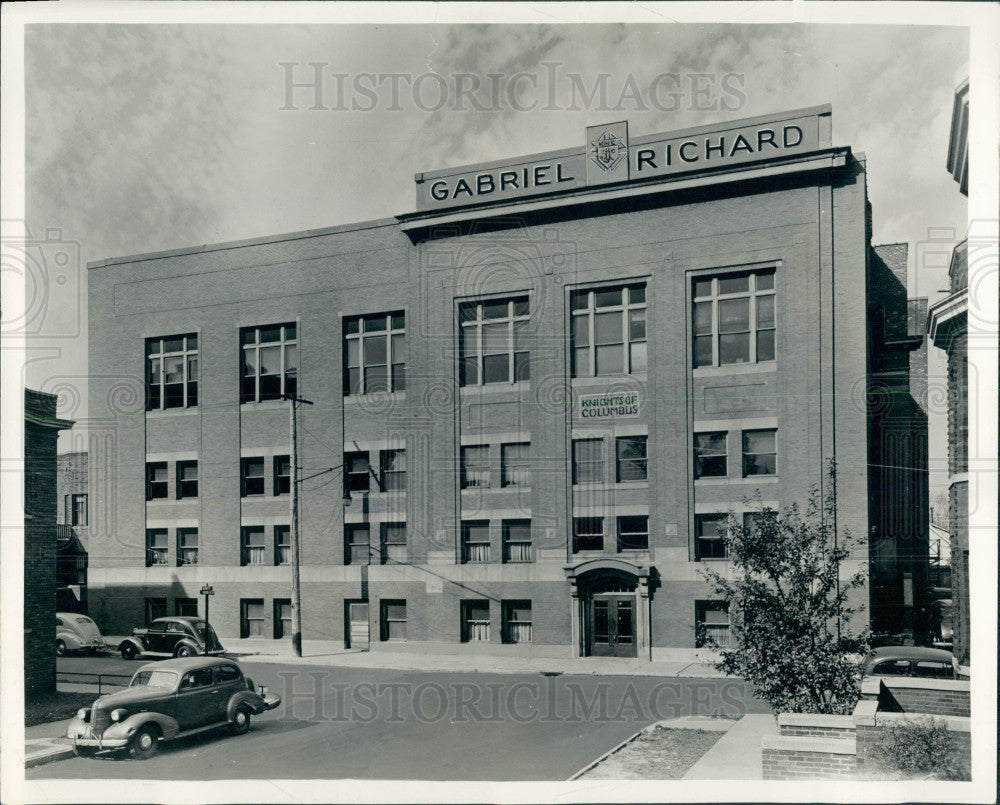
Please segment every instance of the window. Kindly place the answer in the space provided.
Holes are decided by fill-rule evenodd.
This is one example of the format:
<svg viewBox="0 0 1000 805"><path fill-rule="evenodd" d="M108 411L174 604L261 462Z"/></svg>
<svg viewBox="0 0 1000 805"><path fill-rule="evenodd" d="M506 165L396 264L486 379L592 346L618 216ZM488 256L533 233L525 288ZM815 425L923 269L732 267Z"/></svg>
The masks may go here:
<svg viewBox="0 0 1000 805"><path fill-rule="evenodd" d="M461 341L460 384L464 386L514 382L529 379L529 353L527 345L527 329L529 318L529 302L527 296L507 299L462 303L459 307Z"/></svg>
<svg viewBox="0 0 1000 805"><path fill-rule="evenodd" d="M726 477L728 473L727 468L727 432L713 432L709 433L694 434L694 464L695 478L712 477Z"/></svg>
<svg viewBox="0 0 1000 805"><path fill-rule="evenodd" d="M164 597L147 597L145 600L145 625L148 629L155 620L166 616L167 612L167 599Z"/></svg>
<svg viewBox="0 0 1000 805"><path fill-rule="evenodd" d="M394 491L406 491L406 452L403 448L396 450L384 450L380 452L380 482L381 490L385 492Z"/></svg>
<svg viewBox="0 0 1000 805"><path fill-rule="evenodd" d="M696 601L696 648L706 647L708 638L714 639L715 644L722 648L731 647L730 622L727 603L720 601Z"/></svg>
<svg viewBox="0 0 1000 805"><path fill-rule="evenodd" d="M405 562L407 558L406 535L406 523L381 523L380 528L381 556L381 564L390 564L396 562Z"/></svg>
<svg viewBox="0 0 1000 805"><path fill-rule="evenodd" d="M896 660L890 660L884 661L876 665L872 670L870 676L894 675L909 676L911 671L910 662L905 659L900 659Z"/></svg>
<svg viewBox="0 0 1000 805"><path fill-rule="evenodd" d="M291 480L290 456L275 456L273 460L274 484L274 496L285 495L290 494Z"/></svg>
<svg viewBox="0 0 1000 805"><path fill-rule="evenodd" d="M68 523L73 526L86 526L88 523L88 505L87 494L73 494L68 497L70 501L70 515L67 519Z"/></svg>
<svg viewBox="0 0 1000 805"><path fill-rule="evenodd" d="M265 490L264 467L264 457L241 458L241 492L242 496L249 496L264 495Z"/></svg>
<svg viewBox="0 0 1000 805"><path fill-rule="evenodd" d="M618 551L648 551L648 515L641 516L624 516L618 517Z"/></svg>
<svg viewBox="0 0 1000 805"><path fill-rule="evenodd" d="M349 491L369 491L369 481L370 473L369 456L367 451L345 454L345 461L346 483Z"/></svg>
<svg viewBox="0 0 1000 805"><path fill-rule="evenodd" d="M506 487L513 486L530 486L530 443L514 443L512 444L505 444L501 446L502 473L502 486Z"/></svg>
<svg viewBox="0 0 1000 805"><path fill-rule="evenodd" d="M777 524L777 513L773 510L767 509L762 511L746 512L743 515L743 525L745 530L750 531L756 530L764 535Z"/></svg>
<svg viewBox="0 0 1000 805"><path fill-rule="evenodd" d="M507 563L532 562L531 520L505 520L502 524L503 548L503 561Z"/></svg>
<svg viewBox="0 0 1000 805"><path fill-rule="evenodd" d="M186 673L182 678L179 688L181 690L185 690L211 686L213 683L213 668L207 667Z"/></svg>
<svg viewBox="0 0 1000 805"><path fill-rule="evenodd" d="M647 367L646 312L646 284L573 291L570 298L571 313L572 377L599 376L645 372Z"/></svg>
<svg viewBox="0 0 1000 805"><path fill-rule="evenodd" d="M578 517L573 520L574 525L573 544L573 553L584 551L603 551L604 541L603 518L597 517Z"/></svg>
<svg viewBox="0 0 1000 805"><path fill-rule="evenodd" d="M291 561L290 526L286 525L275 525L274 530L275 560L275 565L288 565Z"/></svg>
<svg viewBox="0 0 1000 805"><path fill-rule="evenodd" d="M198 340L195 334L146 339L146 354L147 390L146 411L197 406L198 401Z"/></svg>
<svg viewBox="0 0 1000 805"><path fill-rule="evenodd" d="M486 488L490 486L489 445L480 445L478 446L467 446L461 448L462 461L461 474L461 488Z"/></svg>
<svg viewBox="0 0 1000 805"><path fill-rule="evenodd" d="M532 621L532 602L528 600L514 600L501 602L502 618L502 639L504 643L531 643Z"/></svg>
<svg viewBox="0 0 1000 805"><path fill-rule="evenodd" d="M264 526L251 526L241 528L242 555L241 564L245 566L250 565L265 565L265 531Z"/></svg>
<svg viewBox="0 0 1000 805"><path fill-rule="evenodd" d="M743 476L776 475L776 431L772 430L743 431Z"/></svg>
<svg viewBox="0 0 1000 805"><path fill-rule="evenodd" d="M214 667L215 684L220 685L231 684L241 680L242 675L239 669L232 665L223 665Z"/></svg>
<svg viewBox="0 0 1000 805"><path fill-rule="evenodd" d="M345 359L344 384L344 395L354 395L388 391L396 392L405 390L405 366L407 358L407 347L405 337L405 320L403 311L391 313L348 318L344 320Z"/></svg>
<svg viewBox="0 0 1000 805"><path fill-rule="evenodd" d="M489 600L468 600L461 602L462 624L462 642L489 642L490 635Z"/></svg>
<svg viewBox="0 0 1000 805"><path fill-rule="evenodd" d="M736 273L713 277L696 278L693 282L693 343L695 367L765 362L775 360L775 272L771 269L766 271Z"/></svg>
<svg viewBox="0 0 1000 805"><path fill-rule="evenodd" d="M573 441L573 484L594 483L602 483L604 479L604 445L602 439L581 439Z"/></svg>
<svg viewBox="0 0 1000 805"><path fill-rule="evenodd" d="M148 529L146 532L147 566L162 565L167 565L168 543L168 533L167 529Z"/></svg>
<svg viewBox="0 0 1000 805"><path fill-rule="evenodd" d="M258 637L263 636L264 630L264 604L263 599L240 599L241 617L241 638Z"/></svg>
<svg viewBox="0 0 1000 805"><path fill-rule="evenodd" d="M295 323L243 328L240 333L242 351L241 388L241 403L280 399L286 394L295 395L297 386L297 333Z"/></svg>
<svg viewBox="0 0 1000 805"><path fill-rule="evenodd" d="M620 437L616 439L617 475L617 481L621 482L634 481L645 481L647 477L647 436L631 436L629 437Z"/></svg>
<svg viewBox="0 0 1000 805"><path fill-rule="evenodd" d="M175 615L179 617L198 617L198 602L197 598L191 598L179 597L175 599Z"/></svg>
<svg viewBox="0 0 1000 805"><path fill-rule="evenodd" d="M696 546L696 559L724 559L727 554L724 539L726 528L727 514L700 514L695 516Z"/></svg>
<svg viewBox="0 0 1000 805"><path fill-rule="evenodd" d="M490 561L489 521L475 521L462 523L462 563L484 563Z"/></svg>
<svg viewBox="0 0 1000 805"><path fill-rule="evenodd" d="M273 625L274 639L281 639L292 634L291 621L291 603L290 599L273 599Z"/></svg>
<svg viewBox="0 0 1000 805"><path fill-rule="evenodd" d="M178 565L189 565L198 564L199 558L199 536L197 528L180 528L177 530L178 552L177 559Z"/></svg>
<svg viewBox="0 0 1000 805"><path fill-rule="evenodd" d="M346 557L347 564L356 565L365 565L370 563L370 530L368 524L346 524L345 529Z"/></svg>
<svg viewBox="0 0 1000 805"><path fill-rule="evenodd" d="M198 461L178 461L176 465L177 482L177 499L198 498Z"/></svg>
<svg viewBox="0 0 1000 805"><path fill-rule="evenodd" d="M147 486L147 492L146 496L147 500L164 499L168 498L168 489L167 462L151 462L146 464Z"/></svg>
<svg viewBox="0 0 1000 805"><path fill-rule="evenodd" d="M406 640L406 600L381 600L380 605L380 632L382 641L401 640Z"/></svg>

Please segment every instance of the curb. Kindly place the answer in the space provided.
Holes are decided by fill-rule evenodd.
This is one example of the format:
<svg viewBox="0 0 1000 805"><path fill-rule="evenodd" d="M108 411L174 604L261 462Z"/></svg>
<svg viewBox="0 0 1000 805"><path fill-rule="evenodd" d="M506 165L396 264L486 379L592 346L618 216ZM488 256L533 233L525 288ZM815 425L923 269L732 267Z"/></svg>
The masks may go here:
<svg viewBox="0 0 1000 805"><path fill-rule="evenodd" d="M55 746L50 750L42 751L30 756L26 756L25 761L25 768L31 768L69 758L75 756L71 747L61 747Z"/></svg>
<svg viewBox="0 0 1000 805"><path fill-rule="evenodd" d="M574 781L601 763L610 756L617 752L646 732L649 726L647 726L635 733L582 768L565 780L568 782Z"/></svg>

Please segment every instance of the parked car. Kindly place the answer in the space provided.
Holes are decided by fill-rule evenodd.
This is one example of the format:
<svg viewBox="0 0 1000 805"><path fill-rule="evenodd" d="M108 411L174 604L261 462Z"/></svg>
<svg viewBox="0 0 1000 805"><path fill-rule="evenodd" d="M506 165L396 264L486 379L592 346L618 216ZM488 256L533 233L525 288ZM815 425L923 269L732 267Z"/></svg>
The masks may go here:
<svg viewBox="0 0 1000 805"><path fill-rule="evenodd" d="M280 706L280 696L268 694L265 686L256 689L234 660L200 657L178 659L144 665L137 670L128 688L98 698L91 708L81 708L66 729L76 755L92 755L101 750L125 750L133 759L149 759L157 753L160 740L167 740L227 726L235 734L244 734L250 729L251 717Z"/></svg>
<svg viewBox="0 0 1000 805"><path fill-rule="evenodd" d="M104 640L96 623L90 618L79 613L65 612L57 612L56 617L56 656L65 656L68 652L85 651L104 651L109 648Z"/></svg>
<svg viewBox="0 0 1000 805"><path fill-rule="evenodd" d="M213 628L202 619L194 617L165 617L154 620L148 628L133 628L131 636L123 639L117 647L124 659L130 660L141 655L176 657L188 657L202 655L221 654L224 650L217 637Z"/></svg>
<svg viewBox="0 0 1000 805"><path fill-rule="evenodd" d="M955 678L957 668L954 656L951 652L939 649L914 646L884 646L873 650L866 658L863 668L863 676L903 676L941 678L951 679Z"/></svg>
<svg viewBox="0 0 1000 805"><path fill-rule="evenodd" d="M940 644L950 647L953 640L953 599L947 598L932 601L928 608L929 613L930 633L931 640L935 645Z"/></svg>

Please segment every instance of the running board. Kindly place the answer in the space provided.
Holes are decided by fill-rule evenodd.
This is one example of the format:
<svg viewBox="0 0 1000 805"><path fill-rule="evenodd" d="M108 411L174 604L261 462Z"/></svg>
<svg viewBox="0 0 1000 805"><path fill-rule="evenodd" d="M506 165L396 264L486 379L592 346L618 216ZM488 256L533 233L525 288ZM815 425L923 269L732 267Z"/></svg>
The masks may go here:
<svg viewBox="0 0 1000 805"><path fill-rule="evenodd" d="M172 738L183 738L216 729L224 726L228 726L232 723L227 720L223 720L223 721L194 729L176 733Z"/></svg>

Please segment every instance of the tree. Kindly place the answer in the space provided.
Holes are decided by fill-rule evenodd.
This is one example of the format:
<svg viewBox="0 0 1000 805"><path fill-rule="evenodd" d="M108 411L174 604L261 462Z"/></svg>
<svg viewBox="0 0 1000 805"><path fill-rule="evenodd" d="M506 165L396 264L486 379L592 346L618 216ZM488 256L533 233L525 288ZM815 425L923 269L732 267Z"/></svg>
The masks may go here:
<svg viewBox="0 0 1000 805"><path fill-rule="evenodd" d="M730 647L721 647L709 636L702 642L719 650L722 659L715 666L725 673L740 676L756 687L756 695L779 712L850 713L860 696L860 662L868 647L869 629L851 632L850 619L863 608L850 606L849 593L866 585L865 571L840 579L841 566L858 542L848 531L838 535L835 529L835 468L831 465L824 495L814 486L804 513L797 502L779 512L762 505L759 492L745 502L757 510L741 521L731 512L725 539L731 571L725 576L709 568L702 572L716 595L730 606L731 634Z"/></svg>

